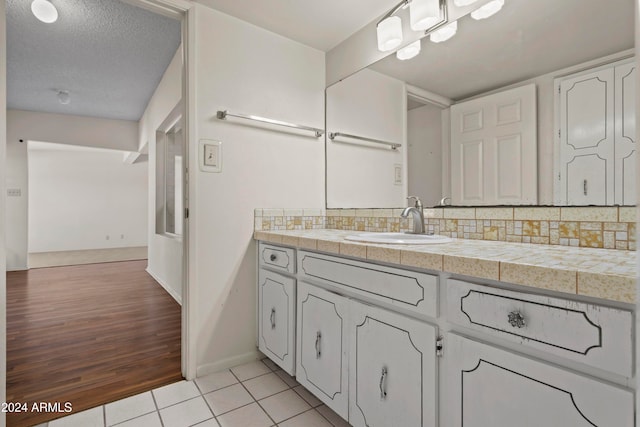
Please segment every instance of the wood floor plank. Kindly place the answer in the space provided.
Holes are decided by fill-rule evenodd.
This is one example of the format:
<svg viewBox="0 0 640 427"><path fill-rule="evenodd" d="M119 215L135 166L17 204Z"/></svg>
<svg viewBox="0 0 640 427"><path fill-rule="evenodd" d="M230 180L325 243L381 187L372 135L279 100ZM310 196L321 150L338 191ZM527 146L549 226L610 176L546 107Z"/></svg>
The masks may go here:
<svg viewBox="0 0 640 427"><path fill-rule="evenodd" d="M181 308L173 299L145 270L148 261L145 260L46 268L7 273L7 402L27 402L30 409L34 402L72 402L74 413L162 386L182 379L180 365ZM29 412L18 414L7 414L7 426L12 427L33 426L68 414Z"/></svg>

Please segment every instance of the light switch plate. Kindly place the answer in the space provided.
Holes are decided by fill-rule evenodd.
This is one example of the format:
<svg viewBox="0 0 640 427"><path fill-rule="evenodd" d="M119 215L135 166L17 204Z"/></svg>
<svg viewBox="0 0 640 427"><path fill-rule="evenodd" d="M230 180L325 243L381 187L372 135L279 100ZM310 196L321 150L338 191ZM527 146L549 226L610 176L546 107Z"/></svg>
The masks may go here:
<svg viewBox="0 0 640 427"><path fill-rule="evenodd" d="M394 184L397 185L401 185L402 183L402 165L400 164L394 164Z"/></svg>
<svg viewBox="0 0 640 427"><path fill-rule="evenodd" d="M199 140L199 160L200 170L204 172L211 172L218 173L222 171L222 142L214 140L204 139Z"/></svg>

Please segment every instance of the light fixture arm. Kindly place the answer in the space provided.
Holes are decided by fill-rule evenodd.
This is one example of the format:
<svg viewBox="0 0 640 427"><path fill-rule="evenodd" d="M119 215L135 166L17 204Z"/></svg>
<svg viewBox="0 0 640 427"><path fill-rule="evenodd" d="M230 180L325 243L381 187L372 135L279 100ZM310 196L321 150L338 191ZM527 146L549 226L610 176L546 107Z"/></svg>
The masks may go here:
<svg viewBox="0 0 640 427"><path fill-rule="evenodd" d="M392 16L396 13L401 9L407 7L411 0L403 0L399 3L380 19L377 24L378 25L383 21L388 18Z"/></svg>

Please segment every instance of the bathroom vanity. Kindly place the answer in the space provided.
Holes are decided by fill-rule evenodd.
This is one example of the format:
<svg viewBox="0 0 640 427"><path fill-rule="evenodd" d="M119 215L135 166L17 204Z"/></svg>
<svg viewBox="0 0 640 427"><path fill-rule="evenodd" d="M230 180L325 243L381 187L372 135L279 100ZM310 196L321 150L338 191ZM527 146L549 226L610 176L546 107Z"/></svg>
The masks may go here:
<svg viewBox="0 0 640 427"><path fill-rule="evenodd" d="M634 426L633 306L628 293L615 293L620 280L608 280L601 254L607 254L625 275L619 255L629 258L635 254L618 251L459 240L447 244L416 247L351 243L344 238L353 232L329 230L255 232L258 243L258 344L261 351L353 426L500 426L509 425L542 426ZM602 284L602 295L597 295L598 283Z"/></svg>

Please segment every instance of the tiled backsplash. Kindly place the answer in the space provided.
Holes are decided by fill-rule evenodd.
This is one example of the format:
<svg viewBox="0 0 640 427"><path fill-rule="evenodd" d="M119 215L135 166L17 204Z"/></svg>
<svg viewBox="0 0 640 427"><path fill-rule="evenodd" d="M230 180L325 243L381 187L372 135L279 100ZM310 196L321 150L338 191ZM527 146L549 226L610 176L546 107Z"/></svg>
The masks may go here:
<svg viewBox="0 0 640 427"><path fill-rule="evenodd" d="M433 208L424 210L426 231L457 238L528 243L630 250L636 250L636 207L490 207L486 208ZM255 230L261 231L278 230L332 229L342 230L388 232L409 231L413 220L400 218L401 209L255 209Z"/></svg>

